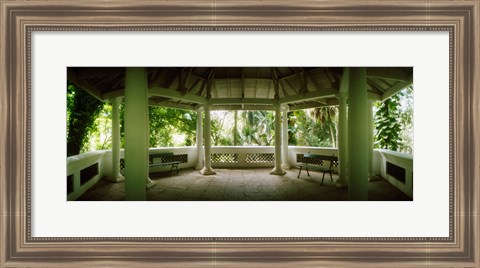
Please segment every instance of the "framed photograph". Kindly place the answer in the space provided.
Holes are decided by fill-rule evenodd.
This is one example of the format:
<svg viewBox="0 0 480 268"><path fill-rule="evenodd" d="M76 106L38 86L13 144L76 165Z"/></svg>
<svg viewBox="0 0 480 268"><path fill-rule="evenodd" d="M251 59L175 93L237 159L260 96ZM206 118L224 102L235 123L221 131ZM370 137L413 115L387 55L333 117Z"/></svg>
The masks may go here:
<svg viewBox="0 0 480 268"><path fill-rule="evenodd" d="M480 266L479 247L479 159L480 1L297 1L290 3L282 1L122 1L108 2L76 1L0 1L0 86L0 153L0 267L46 266L223 267L332 267L355 267L402 266L407 267ZM291 199L282 197L276 202L265 201L265 195L248 202L237 195L199 202L203 196L181 198L171 195L163 199L147 199L127 186L126 201L112 202L117 197L100 194L86 202L73 202L91 186L89 181L78 182L66 159L68 88L80 84L93 97L112 103L113 113L118 114L118 97L145 95L146 104L189 109L201 115L205 108L198 109L208 99L207 110L259 108L272 111L262 115L272 117L285 109L299 109L316 105L342 105L342 93L336 92L319 97L315 89L322 79L339 89L345 73L350 74L350 87L363 75L369 78L369 98L388 98L401 87L413 86L414 157L406 170L388 162L382 172L403 177L396 189L404 198L397 199L386 196L372 202L362 202L360 184L348 184L353 197L347 201L308 199L300 193ZM333 186L332 171L336 180L338 158L300 148L285 150L264 146L255 153L258 168L266 168L264 157L276 165L270 176L283 175L282 163L273 156L281 153L308 167L307 158L330 162L325 184ZM172 171L187 167L203 167L202 172L212 173L208 158L193 161L191 155L198 156L202 147L169 151L155 150L150 165ZM280 73L286 80L283 85L268 81L271 92L247 98L243 95L227 107L223 101L236 94L233 82L243 81L244 94L249 94L244 81L251 73L258 80L261 72L277 81ZM224 79L227 95L203 93L202 82L214 77L213 72L239 73L232 79ZM248 152L233 153L228 149L218 149L211 154L216 162L246 161ZM119 173L92 162L80 176L95 177L97 172ZM112 151L108 161L129 167L128 160L119 162L123 155ZM135 85L145 83L143 93L129 89L126 76ZM167 91L176 79L178 91ZM75 192L79 184L86 185L80 194ZM136 120L126 119L125 123L135 127ZM353 98L349 103L349 110L356 109ZM180 78L169 78L168 73L179 74ZM286 175L297 178L295 169ZM273 130L265 139L275 139ZM125 148L131 152L146 150Z"/></svg>

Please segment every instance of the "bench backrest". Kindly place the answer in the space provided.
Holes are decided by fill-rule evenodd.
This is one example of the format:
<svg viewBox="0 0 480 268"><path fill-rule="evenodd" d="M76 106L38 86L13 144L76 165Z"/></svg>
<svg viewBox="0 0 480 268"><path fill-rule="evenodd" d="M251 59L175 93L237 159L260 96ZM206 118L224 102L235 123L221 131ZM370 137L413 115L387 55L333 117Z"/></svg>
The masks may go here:
<svg viewBox="0 0 480 268"><path fill-rule="evenodd" d="M309 164L311 164L317 161L319 161L321 165L322 163L322 161L330 161L330 168L333 166L337 166L338 162L338 157L333 155L332 156L326 155L310 154L308 153L303 155L303 159L304 163Z"/></svg>
<svg viewBox="0 0 480 268"><path fill-rule="evenodd" d="M157 159L160 158L160 162L169 161L164 159L167 159L174 156L174 153L172 152L165 152L163 153L155 153L149 154L149 163L151 164L155 163L154 159L157 158Z"/></svg>
<svg viewBox="0 0 480 268"><path fill-rule="evenodd" d="M172 152L165 152L163 153L153 153L148 156L151 158L156 158L169 156L173 156L175 154Z"/></svg>

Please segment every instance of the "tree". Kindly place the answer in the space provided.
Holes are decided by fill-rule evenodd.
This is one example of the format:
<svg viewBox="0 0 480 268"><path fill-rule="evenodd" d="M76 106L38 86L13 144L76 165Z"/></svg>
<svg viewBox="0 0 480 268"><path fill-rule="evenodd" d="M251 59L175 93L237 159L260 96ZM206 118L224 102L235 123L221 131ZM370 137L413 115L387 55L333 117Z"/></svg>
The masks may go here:
<svg viewBox="0 0 480 268"><path fill-rule="evenodd" d="M402 130L400 134L400 139L401 137L402 142L400 146L400 151L406 153L413 154L413 112L413 86L410 86L401 91L400 100L400 122Z"/></svg>
<svg viewBox="0 0 480 268"><path fill-rule="evenodd" d="M150 139L149 146L152 147L185 146L190 146L195 143L196 135L196 127L197 117L195 112L154 106L149 106L149 127ZM176 144L172 137L175 135L184 135L185 139L183 144Z"/></svg>
<svg viewBox="0 0 480 268"><path fill-rule="evenodd" d="M400 112L399 108L400 104L400 94L396 94L385 100L385 101L376 103L377 112L375 114L375 134L374 132L375 143L374 141L375 148L387 149L397 151L402 144L401 141L400 134L402 129L400 122Z"/></svg>
<svg viewBox="0 0 480 268"><path fill-rule="evenodd" d="M337 120L338 108L334 106L322 106L324 107L314 108L311 112L312 117L315 118L316 122L322 124L322 127L327 128L330 135L331 146L333 147L337 147L336 137L337 135Z"/></svg>
<svg viewBox="0 0 480 268"><path fill-rule="evenodd" d="M103 103L92 96L83 90L78 88L73 84L67 84L67 156L77 155L81 152L84 145L88 140L88 135L90 132L95 130L95 126L94 122L102 107Z"/></svg>
<svg viewBox="0 0 480 268"><path fill-rule="evenodd" d="M245 124L241 131L240 136L241 144L246 145L263 145L268 146L273 145L274 137L274 114L269 111L246 111L242 113Z"/></svg>

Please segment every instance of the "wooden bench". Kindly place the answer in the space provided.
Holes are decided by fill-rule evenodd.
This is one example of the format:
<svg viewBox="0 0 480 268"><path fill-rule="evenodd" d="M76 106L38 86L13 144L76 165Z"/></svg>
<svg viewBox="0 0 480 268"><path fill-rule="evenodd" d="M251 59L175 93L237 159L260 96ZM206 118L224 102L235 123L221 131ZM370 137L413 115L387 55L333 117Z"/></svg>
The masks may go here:
<svg viewBox="0 0 480 268"><path fill-rule="evenodd" d="M168 161L169 157L171 159L174 155L173 153L167 152L166 153L162 153L152 154L149 155L149 167L164 166L172 165L171 166L171 172L173 172L173 169L176 168L176 172L177 174L179 173L178 166L181 162L179 161ZM154 159L156 158L160 158L161 160L161 162L155 162ZM167 161L163 161L166 159L167 159Z"/></svg>
<svg viewBox="0 0 480 268"><path fill-rule="evenodd" d="M297 178L299 178L301 173L302 169L305 168L309 177L310 177L309 170L314 170L318 171L323 172L322 181L320 185L323 185L324 177L325 177L325 173L329 173L330 175L331 180L333 183L332 173L333 169L331 168L338 165L338 157L333 155L331 156L324 155L310 154L309 153L303 155L303 162L297 166L301 167L300 168ZM327 168L322 166L318 166L323 164L323 161L329 161L330 163L329 167Z"/></svg>

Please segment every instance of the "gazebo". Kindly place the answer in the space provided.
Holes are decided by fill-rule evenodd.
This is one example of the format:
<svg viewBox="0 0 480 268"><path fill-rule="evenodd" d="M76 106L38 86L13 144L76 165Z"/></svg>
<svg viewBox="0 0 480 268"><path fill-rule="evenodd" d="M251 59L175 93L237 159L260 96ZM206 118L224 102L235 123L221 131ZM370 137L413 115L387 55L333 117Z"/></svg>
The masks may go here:
<svg viewBox="0 0 480 268"><path fill-rule="evenodd" d="M340 187L348 187L349 200L367 200L367 183L372 171L373 153L373 122L372 105L374 101L386 99L413 83L413 67L125 67L67 67L67 79L101 101L109 101L112 105L112 166L110 178L116 181L125 180L126 200L145 200L146 190L152 183L149 179L149 129L148 106L150 105L197 111L198 118L205 118L197 121L197 153L196 166L204 176L215 174L211 159L211 120L210 111L215 110L271 110L275 112L275 133L274 166L271 175L283 175L291 165L288 161L288 143L287 124L286 115L288 111L325 106L339 106L338 137L339 178L336 183ZM120 173L120 138L119 105L123 101L125 109L125 160L124 177Z"/></svg>

